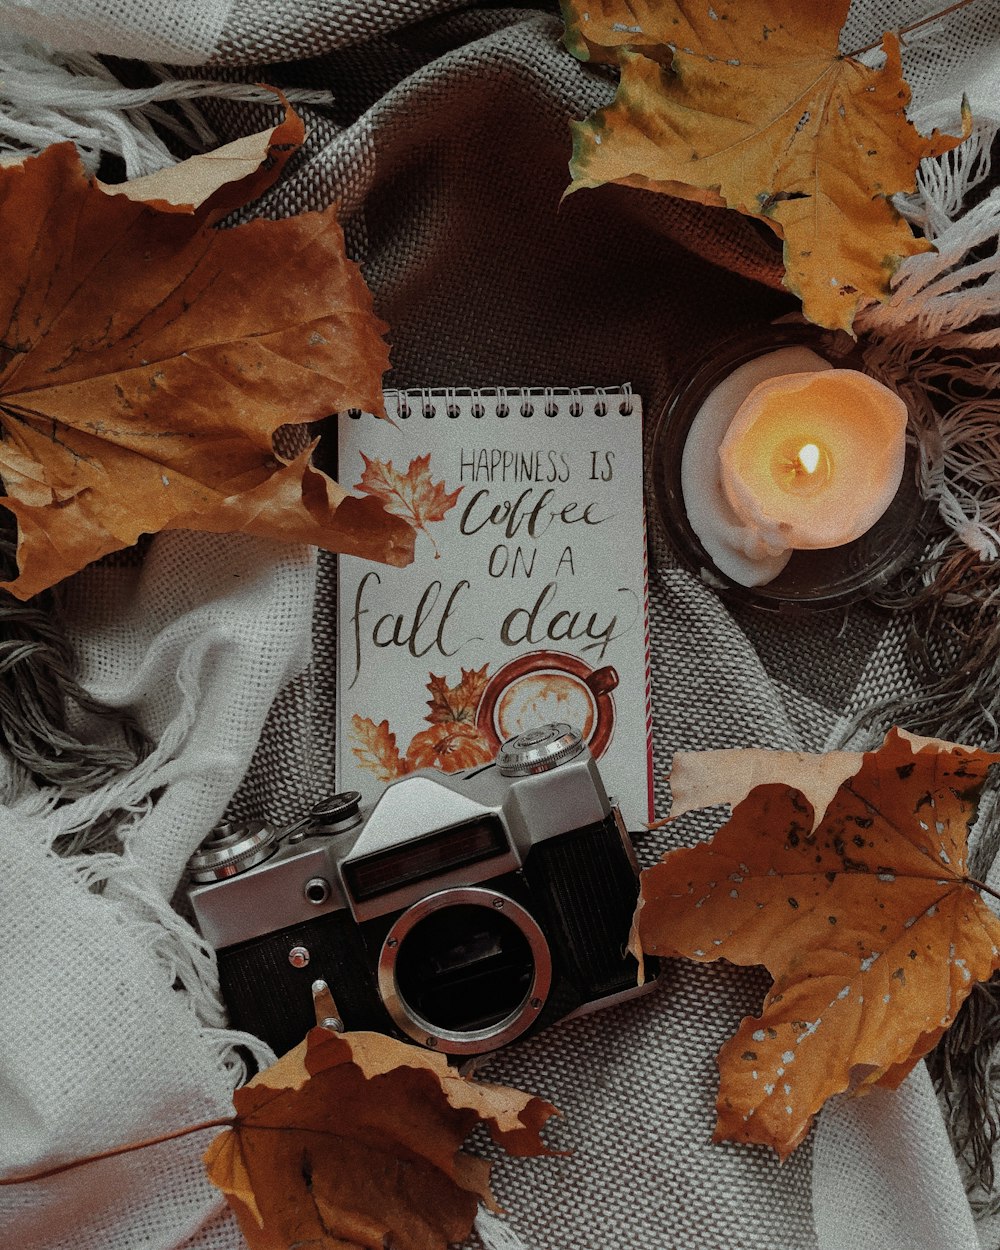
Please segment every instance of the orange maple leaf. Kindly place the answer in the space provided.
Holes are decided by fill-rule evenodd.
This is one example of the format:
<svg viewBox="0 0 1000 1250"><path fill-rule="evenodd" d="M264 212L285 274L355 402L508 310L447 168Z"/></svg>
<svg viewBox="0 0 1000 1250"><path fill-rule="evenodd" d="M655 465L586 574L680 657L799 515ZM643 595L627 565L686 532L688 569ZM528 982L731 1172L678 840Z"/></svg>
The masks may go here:
<svg viewBox="0 0 1000 1250"><path fill-rule="evenodd" d="M110 184L97 180L95 184L108 195L120 195L166 212L190 213L202 207L204 220L215 222L254 199L275 182L290 158L300 147L305 137L305 125L279 89L265 86L285 109L285 117L278 126L260 133L244 136L213 150L122 183Z"/></svg>
<svg viewBox="0 0 1000 1250"><path fill-rule="evenodd" d="M313 421L352 405L380 412L380 384L389 358L369 292L346 251L333 209L279 221L261 220L223 231L211 228L219 213L233 207L234 188L255 195L279 168L295 135L285 132L269 150L280 151L265 175L246 176L244 162L233 165L239 181L213 191L193 213L154 187L155 207L122 192L108 193L85 176L72 144L57 145L22 164L0 169L0 230L4 239L4 271L0 286L0 475L6 496L0 502L18 519L18 577L2 587L25 599L106 553L130 546L142 534L177 528L222 532L239 531L405 564L412 558L413 532L370 500L355 499L310 463L310 447L290 461L275 452L272 436L284 424Z"/></svg>
<svg viewBox="0 0 1000 1250"><path fill-rule="evenodd" d="M432 674L426 687L433 697L427 701L431 712L424 718L432 724L455 722L473 722L483 692L488 682L487 672L488 664L484 664L480 669L461 669L461 679L455 687L449 686L446 677Z"/></svg>
<svg viewBox="0 0 1000 1250"><path fill-rule="evenodd" d="M551 1104L509 1088L462 1078L443 1056L372 1033L335 1034L317 1027L305 1041L234 1094L236 1121L213 1141L205 1157L209 1178L225 1193L251 1250L274 1250L278 1246L307 1245L338 1250L373 1250L391 1244L399 1250L443 1250L469 1236L480 1200L493 1205L489 1187L490 1163L463 1153L460 1148L475 1124L487 1124L494 1139L512 1155L548 1154L537 1133L555 1110Z"/></svg>
<svg viewBox="0 0 1000 1250"><path fill-rule="evenodd" d="M822 1104L834 1093L877 1085L894 1088L940 1038L974 985L1000 967L1000 921L984 903L966 871L967 827L988 769L1000 755L925 739L911 739L893 730L877 752L819 757L814 801L804 757L776 751L769 767L757 751L748 772L734 750L733 815L710 842L669 852L660 864L643 872L634 935L643 952L766 967L775 980L758 1018L746 1019L720 1053L716 1138L769 1144L784 1158L802 1141ZM725 800L729 773L701 793L711 802ZM711 752L715 769L723 752ZM796 786L785 784L792 768Z"/></svg>
<svg viewBox="0 0 1000 1250"><path fill-rule="evenodd" d="M365 465L363 476L354 488L380 500L388 512L405 519L414 529L422 531L430 538L437 558L440 554L432 536L426 527L427 523L441 520L456 503L463 486L448 492L443 481L433 482L429 473L430 453L412 459L406 472L402 473L394 468L391 460L384 462L378 459L370 459L361 452Z"/></svg>
<svg viewBox="0 0 1000 1250"><path fill-rule="evenodd" d="M567 46L577 57L617 60L622 74L614 103L573 126L572 190L615 182L715 205L725 205L769 223L784 240L785 285L801 298L806 317L823 326L848 330L862 298L887 299L890 280L902 258L931 249L929 241L916 237L889 200L894 193L913 191L918 162L951 149L971 134L971 118L964 100L962 135L920 134L905 117L911 93L902 77L898 36L884 35L885 65L877 71L838 51L838 40L850 0L805 5L798 0L723 0L694 7L675 0L562 0Z"/></svg>
<svg viewBox="0 0 1000 1250"><path fill-rule="evenodd" d="M359 766L375 774L377 779L384 782L391 782L404 775L411 770L399 752L394 734L390 731L388 720L383 720L377 724L369 718L356 714L352 716L350 736L357 745L351 748Z"/></svg>

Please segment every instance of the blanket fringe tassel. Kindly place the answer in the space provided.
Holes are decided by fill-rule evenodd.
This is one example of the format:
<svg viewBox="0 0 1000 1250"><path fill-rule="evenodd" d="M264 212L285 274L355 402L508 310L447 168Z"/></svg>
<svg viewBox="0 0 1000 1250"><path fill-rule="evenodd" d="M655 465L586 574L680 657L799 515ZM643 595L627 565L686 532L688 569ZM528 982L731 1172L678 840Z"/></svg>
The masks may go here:
<svg viewBox="0 0 1000 1250"><path fill-rule="evenodd" d="M145 88L125 88L100 60L86 53L58 53L32 40L0 35L0 158L17 159L40 151L51 144L71 140L76 144L87 173L95 174L103 153L112 154L122 159L128 180L175 163L178 159L161 136L172 136L182 149L199 152L217 145L218 139L191 101L199 96L275 104L274 92L252 84L169 77L164 66L147 66L162 81ZM330 91L290 88L283 92L292 103L330 104L333 98Z"/></svg>
<svg viewBox="0 0 1000 1250"><path fill-rule="evenodd" d="M901 203L905 216L935 244L936 250L911 258L901 270L888 302L864 308L856 322L867 368L904 396L929 451L924 467L925 490L938 504L938 524L922 560L878 596L880 604L908 612L908 650L919 688L914 695L869 707L855 727L883 728L893 722L929 735L985 745L996 743L1000 729L1000 453L1000 250L1000 188L982 194L998 144L998 128L981 125L964 145L921 167L916 194Z"/></svg>
<svg viewBox="0 0 1000 1250"><path fill-rule="evenodd" d="M73 649L62 627L54 594L43 594L26 603L0 591L0 747L7 751L9 767L0 799L9 802L29 787L52 788L62 802L100 791L135 765L146 749L146 739L130 715L103 706L81 687L75 676L77 666ZM109 728L108 741L85 741L68 727L68 713L71 708L97 718ZM8 581L16 575L15 542L11 530L0 517L0 577Z"/></svg>
<svg viewBox="0 0 1000 1250"><path fill-rule="evenodd" d="M903 395L935 454L925 468L926 488L939 507L938 529L922 560L879 596L882 605L907 613L907 652L918 687L913 695L869 707L852 729L900 724L916 732L995 748L1000 738L1000 373L996 350L1000 345L1000 189L963 209L989 175L998 132L994 129L979 129L967 144L922 167L916 194L904 206L907 217L934 241L938 251L910 259L888 303L866 309L857 328L867 339L865 365ZM976 1209L996 1210L994 1150L1000 1138L994 1055L1000 1042L1000 978L974 988L927 1062L942 1098L955 1151L965 1165Z"/></svg>
<svg viewBox="0 0 1000 1250"><path fill-rule="evenodd" d="M995 974L989 982L975 984L952 1025L927 1060L928 1068L943 1103L948 1130L957 1156L964 1166L971 1201L977 1214L995 1214L1000 1208L1000 1196L994 1192L996 1175L994 1151L1000 1139L1000 1116L995 1089L1000 1070L994 1058L1000 1039L1000 975Z"/></svg>
<svg viewBox="0 0 1000 1250"><path fill-rule="evenodd" d="M907 261L887 303L866 308L855 324L865 343L865 365L905 397L930 454L923 465L925 488L938 505L938 523L922 560L880 595L879 603L906 613L906 648L916 683L916 693L865 709L852 731L899 724L917 732L996 749L1000 738L1000 346L1000 188L983 194L1000 141L997 126L979 126L968 142L920 168L916 193L901 203L902 212L937 248ZM1000 1137L996 1055L1000 1040L1000 975L975 986L927 1062L941 1098L954 1148L966 1172L971 1200L977 1213L1000 1211L994 1156ZM996 795L983 795L979 828L985 874L996 848Z"/></svg>

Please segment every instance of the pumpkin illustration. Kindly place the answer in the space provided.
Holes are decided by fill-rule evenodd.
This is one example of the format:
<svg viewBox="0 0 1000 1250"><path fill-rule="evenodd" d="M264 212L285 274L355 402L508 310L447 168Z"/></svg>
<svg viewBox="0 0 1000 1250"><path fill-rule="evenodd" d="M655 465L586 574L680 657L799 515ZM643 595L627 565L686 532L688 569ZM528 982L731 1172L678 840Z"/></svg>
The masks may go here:
<svg viewBox="0 0 1000 1250"><path fill-rule="evenodd" d="M446 772L452 772L490 762L495 754L491 744L474 724L452 721L432 725L414 736L407 751L405 760L408 770L431 766Z"/></svg>

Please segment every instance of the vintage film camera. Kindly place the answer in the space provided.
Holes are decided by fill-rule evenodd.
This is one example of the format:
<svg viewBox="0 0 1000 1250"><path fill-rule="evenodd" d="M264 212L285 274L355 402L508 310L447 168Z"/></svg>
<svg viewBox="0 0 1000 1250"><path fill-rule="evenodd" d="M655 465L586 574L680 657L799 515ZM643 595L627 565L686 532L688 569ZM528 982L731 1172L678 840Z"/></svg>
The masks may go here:
<svg viewBox="0 0 1000 1250"><path fill-rule="evenodd" d="M506 741L494 762L455 775L424 769L392 783L365 815L355 791L319 803L302 822L279 829L261 822L220 829L190 861L190 896L200 931L217 951L221 986L233 1026L262 1037L279 1054L296 1045L314 1022L313 983L327 982L345 1026L396 1035L459 1057L493 1050L533 1030L638 993L636 960L625 952L638 889L635 856L621 816L607 795L595 762L580 734L564 723L552 723Z"/></svg>

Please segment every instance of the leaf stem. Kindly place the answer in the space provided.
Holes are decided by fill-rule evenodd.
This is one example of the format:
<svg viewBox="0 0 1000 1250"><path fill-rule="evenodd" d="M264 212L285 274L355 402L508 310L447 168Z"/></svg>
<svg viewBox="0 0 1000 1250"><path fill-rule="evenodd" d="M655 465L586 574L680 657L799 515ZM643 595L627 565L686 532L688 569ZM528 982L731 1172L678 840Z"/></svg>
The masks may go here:
<svg viewBox="0 0 1000 1250"><path fill-rule="evenodd" d="M999 900L1000 900L1000 893L985 883L965 875L963 879L964 883L968 884L986 893Z"/></svg>
<svg viewBox="0 0 1000 1250"><path fill-rule="evenodd" d="M232 1126L236 1121L236 1116L230 1116L206 1121L174 1130L156 1137L123 1145L95 1154L79 1158L36 1172L0 1178L0 1186L23 1184L48 1178L87 1164L132 1152L153 1146L210 1128Z"/></svg>
<svg viewBox="0 0 1000 1250"><path fill-rule="evenodd" d="M923 26L970 5L975 0L958 0L947 7L910 24L900 27L896 33L901 37ZM882 38L842 55L844 59L854 58L866 52L880 47L882 43Z"/></svg>

